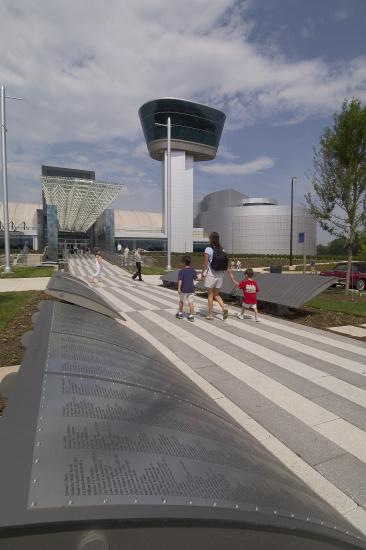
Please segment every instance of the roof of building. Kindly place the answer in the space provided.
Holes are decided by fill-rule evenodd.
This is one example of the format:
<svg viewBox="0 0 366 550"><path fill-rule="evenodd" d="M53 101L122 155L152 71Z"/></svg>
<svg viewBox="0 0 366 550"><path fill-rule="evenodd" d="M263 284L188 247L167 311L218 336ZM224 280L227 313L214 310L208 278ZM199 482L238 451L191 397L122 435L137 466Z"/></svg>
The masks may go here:
<svg viewBox="0 0 366 550"><path fill-rule="evenodd" d="M139 229L144 228L151 228L162 229L162 214L158 212L129 211L122 210L114 210L115 229L131 228L129 229L135 228Z"/></svg>
<svg viewBox="0 0 366 550"><path fill-rule="evenodd" d="M9 223L14 222L15 227L20 226L25 223L28 228L33 227L37 225L37 209L42 209L42 204L38 203L9 202L8 205L8 215ZM4 224L3 211L3 204L4 203L0 202L0 221Z"/></svg>

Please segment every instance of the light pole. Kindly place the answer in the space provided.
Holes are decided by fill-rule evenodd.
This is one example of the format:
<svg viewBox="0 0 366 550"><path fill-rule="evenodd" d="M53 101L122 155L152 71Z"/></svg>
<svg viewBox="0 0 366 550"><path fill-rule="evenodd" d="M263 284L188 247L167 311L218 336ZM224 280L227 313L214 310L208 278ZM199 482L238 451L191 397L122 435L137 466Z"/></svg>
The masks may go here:
<svg viewBox="0 0 366 550"><path fill-rule="evenodd" d="M2 155L2 167L3 189L3 200L4 222L4 234L5 256L5 266L4 273L11 273L10 256L10 243L9 232L8 209L8 196L7 173L6 139L6 130L5 99L13 99L20 100L22 99L5 95L5 89L3 85L1 87L1 133Z"/></svg>
<svg viewBox="0 0 366 550"><path fill-rule="evenodd" d="M169 116L167 119L167 124L155 123L156 126L162 126L167 128L167 206L166 210L167 216L166 222L167 242L167 260L166 271L171 271L171 206L171 119Z"/></svg>
<svg viewBox="0 0 366 550"><path fill-rule="evenodd" d="M293 187L294 181L298 179L296 178L298 177L294 176L291 181L291 206L290 227L290 252L289 265L292 266L293 246Z"/></svg>

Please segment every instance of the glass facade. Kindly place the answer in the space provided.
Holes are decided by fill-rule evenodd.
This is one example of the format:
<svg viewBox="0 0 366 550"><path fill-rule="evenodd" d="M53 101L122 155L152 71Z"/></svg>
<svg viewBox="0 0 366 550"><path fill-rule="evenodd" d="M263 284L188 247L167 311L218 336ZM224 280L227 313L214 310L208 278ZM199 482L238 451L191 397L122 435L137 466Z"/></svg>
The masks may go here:
<svg viewBox="0 0 366 550"><path fill-rule="evenodd" d="M80 179L95 180L95 172L93 171L75 169L59 167L44 165L40 168L42 169L42 176L57 177L77 178Z"/></svg>
<svg viewBox="0 0 366 550"><path fill-rule="evenodd" d="M166 140L167 136L167 131L165 127L155 125L156 123L167 124L167 118L171 117L171 139L205 145L217 149L220 139L226 117L224 113L213 108L203 105L184 100L169 98L163 98L146 103L139 110L139 115L144 134L147 144L157 140Z"/></svg>

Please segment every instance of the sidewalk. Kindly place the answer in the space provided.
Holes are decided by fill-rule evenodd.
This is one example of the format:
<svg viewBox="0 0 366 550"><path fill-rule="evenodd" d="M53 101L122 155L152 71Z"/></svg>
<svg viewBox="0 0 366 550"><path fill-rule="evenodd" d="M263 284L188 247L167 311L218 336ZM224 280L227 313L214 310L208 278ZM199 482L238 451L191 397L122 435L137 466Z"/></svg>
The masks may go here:
<svg viewBox="0 0 366 550"><path fill-rule="evenodd" d="M50 279L49 277L35 277L33 278L8 278L0 279L0 292L5 292L24 291L35 290L40 291L45 289Z"/></svg>

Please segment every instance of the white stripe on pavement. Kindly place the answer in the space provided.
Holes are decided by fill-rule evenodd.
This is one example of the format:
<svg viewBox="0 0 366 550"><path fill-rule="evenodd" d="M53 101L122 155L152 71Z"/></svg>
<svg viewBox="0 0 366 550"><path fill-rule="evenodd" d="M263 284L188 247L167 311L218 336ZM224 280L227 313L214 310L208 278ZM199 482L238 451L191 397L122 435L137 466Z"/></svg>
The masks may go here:
<svg viewBox="0 0 366 550"><path fill-rule="evenodd" d="M191 334L180 325L167 321L160 315L154 312L147 312L141 311L139 313L158 325L159 327L199 352L222 369L234 376L278 406L314 430L322 433L320 426L326 423L341 419L336 415L276 381L247 364L234 358L225 352ZM337 433L329 427L329 439L343 449L366 463L366 433L343 419L342 421L342 433ZM349 433L356 437L351 449L349 444Z"/></svg>

